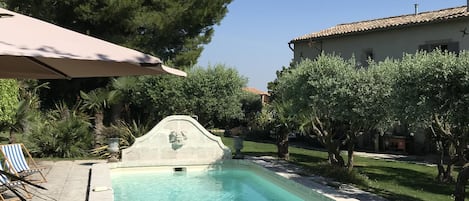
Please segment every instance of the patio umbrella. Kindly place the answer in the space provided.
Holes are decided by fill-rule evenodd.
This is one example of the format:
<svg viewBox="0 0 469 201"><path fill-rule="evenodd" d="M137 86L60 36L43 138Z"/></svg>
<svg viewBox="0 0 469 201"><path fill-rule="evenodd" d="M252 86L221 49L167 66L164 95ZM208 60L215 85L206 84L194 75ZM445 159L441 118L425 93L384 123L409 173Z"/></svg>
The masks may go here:
<svg viewBox="0 0 469 201"><path fill-rule="evenodd" d="M89 77L103 77L116 76L139 75L173 74L180 76L186 76L185 72L172 68L163 65L160 59L144 53L76 32L33 18L4 9L0 7L0 78L54 79L65 79Z"/></svg>

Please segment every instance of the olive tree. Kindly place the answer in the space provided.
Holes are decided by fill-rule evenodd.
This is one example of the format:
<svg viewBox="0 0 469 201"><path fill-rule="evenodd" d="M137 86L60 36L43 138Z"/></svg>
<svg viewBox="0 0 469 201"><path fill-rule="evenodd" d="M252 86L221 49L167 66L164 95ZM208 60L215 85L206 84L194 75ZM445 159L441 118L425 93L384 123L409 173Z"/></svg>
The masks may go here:
<svg viewBox="0 0 469 201"><path fill-rule="evenodd" d="M241 101L243 90L241 89L247 85L247 79L240 75L235 69L227 67L224 65L219 64L214 66L209 66L206 68L194 68L188 73L188 77L184 81L184 88L185 100L189 103L187 107L189 112L194 115L197 115L202 125L211 127L216 126L223 127L231 121L238 121L244 117Z"/></svg>
<svg viewBox="0 0 469 201"><path fill-rule="evenodd" d="M237 70L221 65L216 65L205 68L197 67L189 71L186 78L170 76L147 76L139 77L138 83L133 90L129 91L130 102L130 107L135 110L134 114L143 118L151 120L155 123L169 115L178 114L197 115L201 124L205 126L212 127L216 126L223 127L230 121L238 121L244 117L241 101L242 95L242 88L246 86L247 79L238 74Z"/></svg>
<svg viewBox="0 0 469 201"><path fill-rule="evenodd" d="M440 159L438 163L438 173L437 180L447 182L453 181L451 174L453 165L457 162L465 163L466 159L463 152L467 149L468 125L469 118L468 114L469 96L469 53L463 51L458 55L451 53L439 51L434 51L430 53L424 52L419 52L414 55L405 55L399 65L395 82L393 88L393 98L394 102L393 106L395 113L400 119L410 123L411 127L420 127L427 128L436 143L437 148L440 153ZM450 159L446 161L444 159L445 153L449 154Z"/></svg>
<svg viewBox="0 0 469 201"><path fill-rule="evenodd" d="M337 118L336 112L341 102L346 102L344 94L342 90L345 85L344 80L348 80L351 73L354 67L353 63L345 61L339 57L335 56L320 55L315 61L304 60L289 71L283 73L279 79L276 88L276 93L277 97L292 102L291 106L293 111L301 122L304 133L316 136L321 144L327 149L329 163L333 165L344 166L344 161L340 153L340 146L344 144L346 139L343 119Z"/></svg>
<svg viewBox="0 0 469 201"><path fill-rule="evenodd" d="M338 104L343 106L339 108L342 112L338 111L341 118L347 124L346 128L347 128L348 160L347 166L350 172L353 167L353 154L358 136L364 133L369 133L373 131L386 129L388 127L392 117L392 113L390 111L390 100L392 89L393 74L395 67L395 62L387 60L378 64L373 62L368 68L361 68L352 73L351 79L347 81L348 83L344 89L346 96L343 103Z"/></svg>
<svg viewBox="0 0 469 201"><path fill-rule="evenodd" d="M384 126L390 117L388 100L391 92L391 84L390 65L389 61L378 64L373 63L367 68L357 67L353 59L345 60L337 56L321 54L315 61L304 60L295 67L283 72L281 77L277 80L276 91L277 97L290 102L293 109L290 113L295 115L301 125L301 129L305 134L314 135L327 150L329 163L341 167L347 166L351 172L353 165L353 154L357 137L363 133ZM340 153L340 148L348 144L348 160L346 165Z"/></svg>

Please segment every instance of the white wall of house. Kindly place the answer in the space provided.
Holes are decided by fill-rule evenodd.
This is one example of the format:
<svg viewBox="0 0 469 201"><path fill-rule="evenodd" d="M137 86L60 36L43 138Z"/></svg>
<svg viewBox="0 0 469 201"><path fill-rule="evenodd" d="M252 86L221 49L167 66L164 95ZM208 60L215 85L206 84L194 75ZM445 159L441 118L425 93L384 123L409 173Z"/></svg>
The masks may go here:
<svg viewBox="0 0 469 201"><path fill-rule="evenodd" d="M328 53L334 53L345 58L350 58L353 54L358 62L364 62L371 53L374 60L381 61L388 57L397 59L402 57L403 53L415 53L421 45L428 44L435 44L458 43L458 50L469 49L469 35L463 35L462 30L466 30L469 34L469 19L463 20L414 26L405 27L396 29L367 33L310 41L295 42L294 47L294 61L299 62L303 58L315 59L321 51Z"/></svg>

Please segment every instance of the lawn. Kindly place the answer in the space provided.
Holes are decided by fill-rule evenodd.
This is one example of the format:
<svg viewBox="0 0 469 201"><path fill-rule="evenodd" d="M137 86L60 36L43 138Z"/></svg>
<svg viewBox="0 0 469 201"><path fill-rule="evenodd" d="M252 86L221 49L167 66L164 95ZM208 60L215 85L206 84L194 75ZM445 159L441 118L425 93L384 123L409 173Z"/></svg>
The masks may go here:
<svg viewBox="0 0 469 201"><path fill-rule="evenodd" d="M438 201L445 201L454 200L451 196L454 190L454 184L439 184L434 179L437 173L436 167L433 167L405 162L392 161L358 157L355 157L355 164L358 177L356 176L351 179L357 183L357 187L380 195L390 200L415 201L423 201L427 200ZM344 182L343 174L331 174L330 167L325 163L327 156L325 152L299 148L290 147L290 162L303 166L309 173L314 174L331 177L341 177L335 179ZM267 155L275 156L277 150L275 144L245 141L242 151L245 155L252 155L256 156ZM233 150L233 139L222 137L223 142ZM467 192L465 198L469 197ZM359 182L364 180L366 182Z"/></svg>

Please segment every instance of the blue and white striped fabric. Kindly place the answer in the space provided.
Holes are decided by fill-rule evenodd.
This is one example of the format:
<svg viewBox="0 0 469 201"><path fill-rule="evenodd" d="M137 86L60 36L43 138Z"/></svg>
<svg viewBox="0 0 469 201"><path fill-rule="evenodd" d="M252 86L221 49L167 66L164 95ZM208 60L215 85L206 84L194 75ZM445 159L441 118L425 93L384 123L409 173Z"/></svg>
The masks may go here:
<svg viewBox="0 0 469 201"><path fill-rule="evenodd" d="M5 185L10 182L9 181L9 180L6 176L6 175L0 173L0 184ZM4 170L2 165L0 162L0 170L4 171L2 170Z"/></svg>
<svg viewBox="0 0 469 201"><path fill-rule="evenodd" d="M25 171L30 169L27 163L24 155L22 149L21 144L9 144L11 145L6 145L2 146L2 151L7 159L11 163L12 167L9 167L11 165L8 163L6 163L8 167L18 173Z"/></svg>

